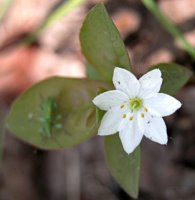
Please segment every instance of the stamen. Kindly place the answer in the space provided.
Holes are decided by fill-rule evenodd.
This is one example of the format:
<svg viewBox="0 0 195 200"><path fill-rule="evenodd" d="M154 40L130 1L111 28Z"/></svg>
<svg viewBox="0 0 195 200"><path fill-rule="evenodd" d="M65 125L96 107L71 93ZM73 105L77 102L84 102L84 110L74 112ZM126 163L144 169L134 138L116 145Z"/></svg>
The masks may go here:
<svg viewBox="0 0 195 200"><path fill-rule="evenodd" d="M126 118L126 114L123 114L123 118Z"/></svg>
<svg viewBox="0 0 195 200"><path fill-rule="evenodd" d="M138 97L136 97L129 100L130 109L134 111L137 111L141 109L143 105L143 100Z"/></svg>
<svg viewBox="0 0 195 200"><path fill-rule="evenodd" d="M147 112L148 112L148 110L145 106L144 111Z"/></svg>
<svg viewBox="0 0 195 200"><path fill-rule="evenodd" d="M124 107L123 103L120 107L121 109L124 108Z"/></svg>
<svg viewBox="0 0 195 200"><path fill-rule="evenodd" d="M144 113L143 114L142 112L141 117L144 118Z"/></svg>
<svg viewBox="0 0 195 200"><path fill-rule="evenodd" d="M131 122L133 120L133 116L132 115L129 119Z"/></svg>

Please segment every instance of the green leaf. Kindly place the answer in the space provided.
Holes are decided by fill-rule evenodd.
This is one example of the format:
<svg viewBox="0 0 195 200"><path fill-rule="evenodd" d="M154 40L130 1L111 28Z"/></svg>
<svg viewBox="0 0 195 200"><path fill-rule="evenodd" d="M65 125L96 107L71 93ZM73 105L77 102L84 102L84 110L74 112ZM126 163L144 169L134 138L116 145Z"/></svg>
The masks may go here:
<svg viewBox="0 0 195 200"><path fill-rule="evenodd" d="M89 79L96 80L103 80L99 73L97 72L95 68L88 63L86 65L86 70L87 76Z"/></svg>
<svg viewBox="0 0 195 200"><path fill-rule="evenodd" d="M119 134L117 134L105 137L105 152L107 163L108 166L113 176L124 190L131 196L134 198L137 198L139 189L139 184L140 164L140 150L139 146L134 152L129 155L125 152L124 151L118 135Z"/></svg>
<svg viewBox="0 0 195 200"><path fill-rule="evenodd" d="M80 35L80 39L82 50L85 56L90 64L95 67L98 72L103 78L105 80L111 81L112 79L113 70L115 66L122 67L130 70L130 63L128 55L123 42L118 31L113 23L106 10L103 4L98 4L89 12L85 20L81 29Z"/></svg>
<svg viewBox="0 0 195 200"><path fill-rule="evenodd" d="M149 70L155 69L156 68L160 69L162 74L163 82L161 89L161 92L166 93L171 95L175 95L187 82L190 78L192 74L192 72L188 69L178 64L172 63L162 63L150 67Z"/></svg>
<svg viewBox="0 0 195 200"><path fill-rule="evenodd" d="M82 142L90 138L97 132L98 124L96 121L96 109L92 102L93 97L95 96L100 88L108 88L106 84L102 82L84 79L71 79L55 77L43 81L35 85L20 96L18 98L12 106L7 121L8 129L17 137L40 148L47 149L56 149L73 146Z"/></svg>

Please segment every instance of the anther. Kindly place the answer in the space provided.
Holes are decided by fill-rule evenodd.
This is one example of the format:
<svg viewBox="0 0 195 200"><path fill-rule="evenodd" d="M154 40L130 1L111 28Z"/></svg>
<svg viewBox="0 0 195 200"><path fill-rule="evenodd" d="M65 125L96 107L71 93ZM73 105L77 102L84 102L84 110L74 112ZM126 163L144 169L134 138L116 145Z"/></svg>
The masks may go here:
<svg viewBox="0 0 195 200"><path fill-rule="evenodd" d="M124 108L124 105L121 105L120 107L121 109Z"/></svg>
<svg viewBox="0 0 195 200"><path fill-rule="evenodd" d="M126 114L123 114L123 118L126 118Z"/></svg>
<svg viewBox="0 0 195 200"><path fill-rule="evenodd" d="M129 119L131 122L133 120L133 116L132 115Z"/></svg>
<svg viewBox="0 0 195 200"><path fill-rule="evenodd" d="M141 117L144 118L144 113L143 114L142 112Z"/></svg>
<svg viewBox="0 0 195 200"><path fill-rule="evenodd" d="M147 112L148 112L148 110L145 106L144 111Z"/></svg>

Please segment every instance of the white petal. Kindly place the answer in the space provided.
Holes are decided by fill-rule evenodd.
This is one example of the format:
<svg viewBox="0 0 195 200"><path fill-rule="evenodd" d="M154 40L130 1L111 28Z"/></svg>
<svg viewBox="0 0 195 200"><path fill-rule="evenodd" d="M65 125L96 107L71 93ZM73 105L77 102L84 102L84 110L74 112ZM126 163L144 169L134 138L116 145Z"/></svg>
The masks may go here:
<svg viewBox="0 0 195 200"><path fill-rule="evenodd" d="M147 122L147 126L145 132L145 134L144 135L151 140L158 143L163 144L167 144L168 139L167 137L167 133L166 126L164 120L160 117L151 117L149 121Z"/></svg>
<svg viewBox="0 0 195 200"><path fill-rule="evenodd" d="M113 90L109 91L102 93L94 98L93 101L94 104L98 107L103 110L107 110L115 106L118 106L128 100L128 96L124 93L122 91L116 90Z"/></svg>
<svg viewBox="0 0 195 200"><path fill-rule="evenodd" d="M155 69L151 71L142 76L139 80L140 84L141 84L139 96L143 98L148 98L159 92L162 84L161 71L159 69Z"/></svg>
<svg viewBox="0 0 195 200"><path fill-rule="evenodd" d="M107 111L105 115L103 116L100 126L98 130L98 135L110 135L115 133L119 131L119 127L122 120L123 119L122 114L123 116L121 109L117 107L116 109L116 107L114 108L113 108Z"/></svg>
<svg viewBox="0 0 195 200"><path fill-rule="evenodd" d="M137 112L137 120L138 126L139 128L142 133L143 135L146 129L146 125L149 117L148 113L145 112L144 109L141 109L141 110Z"/></svg>
<svg viewBox="0 0 195 200"><path fill-rule="evenodd" d="M159 93L150 98L145 100L144 102L145 106L152 115L156 116L160 116L162 117L170 115L176 111L176 110L180 108L182 104L178 100L171 96L163 93Z"/></svg>
<svg viewBox="0 0 195 200"><path fill-rule="evenodd" d="M130 97L133 97L137 95L139 91L140 86L139 82L135 76L130 72L124 69L116 67L114 70L113 79L113 83L116 89L119 90L123 91L125 93Z"/></svg>
<svg viewBox="0 0 195 200"><path fill-rule="evenodd" d="M132 153L135 149L140 143L143 136L143 135L139 130L137 124L136 119L134 119L131 121L127 118L128 119L124 119L124 123L120 125L119 135L124 149L128 154Z"/></svg>

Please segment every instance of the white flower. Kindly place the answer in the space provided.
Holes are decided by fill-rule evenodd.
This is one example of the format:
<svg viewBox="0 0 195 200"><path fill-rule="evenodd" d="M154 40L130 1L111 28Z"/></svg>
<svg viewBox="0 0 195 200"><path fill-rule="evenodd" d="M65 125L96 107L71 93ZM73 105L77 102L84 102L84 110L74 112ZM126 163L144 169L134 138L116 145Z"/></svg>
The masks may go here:
<svg viewBox="0 0 195 200"><path fill-rule="evenodd" d="M151 140L158 143L163 144L167 144L167 132L165 123L162 117L167 116L173 113L181 107L181 103L175 98L163 93L159 93L162 83L161 72L159 69L155 69L142 76L139 80L130 72L124 69L116 67L114 70L113 79L113 83L116 89L116 90L107 91L97 96L93 99L93 103L98 107L103 110L107 111L104 116L101 122L98 132L99 135L110 135L118 132L124 149L129 155L139 145L143 136L144 135Z"/></svg>

